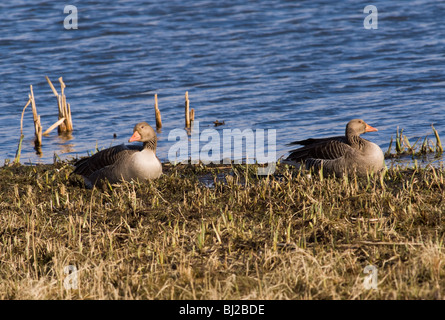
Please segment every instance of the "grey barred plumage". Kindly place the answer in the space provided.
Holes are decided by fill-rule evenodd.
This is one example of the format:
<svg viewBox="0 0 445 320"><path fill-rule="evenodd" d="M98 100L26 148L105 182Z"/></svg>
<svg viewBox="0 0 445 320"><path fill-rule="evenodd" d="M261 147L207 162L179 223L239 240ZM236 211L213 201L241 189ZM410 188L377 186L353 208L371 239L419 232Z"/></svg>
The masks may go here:
<svg viewBox="0 0 445 320"><path fill-rule="evenodd" d="M323 172L334 174L338 176L355 173L359 175L366 175L367 173L380 171L384 165L384 158L383 153L379 146L367 140L360 137L360 134L377 131L378 130L370 126L360 119L354 119L349 121L346 127L345 136L338 136L327 138L314 139L312 138L305 140L292 142L290 145L304 145L301 148L292 150L290 155L282 162L298 166L304 164L307 169L319 170L323 167Z"/></svg>

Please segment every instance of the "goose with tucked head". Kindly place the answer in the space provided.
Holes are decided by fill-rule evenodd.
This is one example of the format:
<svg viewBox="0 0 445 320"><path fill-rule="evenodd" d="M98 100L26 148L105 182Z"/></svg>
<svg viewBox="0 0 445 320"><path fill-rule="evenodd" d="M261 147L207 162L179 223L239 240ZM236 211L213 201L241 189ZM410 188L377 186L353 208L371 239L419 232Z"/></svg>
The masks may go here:
<svg viewBox="0 0 445 320"><path fill-rule="evenodd" d="M89 157L76 161L73 173L83 176L86 186L90 188L100 182L108 181L110 183L115 183L123 181L154 179L158 178L162 173L162 165L156 155L157 139L156 133L150 125L145 122L141 122L134 127L133 134L128 142L142 142L143 146L129 145L120 145L105 149Z"/></svg>

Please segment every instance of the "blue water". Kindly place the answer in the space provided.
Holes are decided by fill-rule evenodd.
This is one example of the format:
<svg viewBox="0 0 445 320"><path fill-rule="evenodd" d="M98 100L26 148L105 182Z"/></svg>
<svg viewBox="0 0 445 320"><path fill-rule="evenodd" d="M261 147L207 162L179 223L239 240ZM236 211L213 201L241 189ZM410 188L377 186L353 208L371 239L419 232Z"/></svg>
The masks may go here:
<svg viewBox="0 0 445 320"><path fill-rule="evenodd" d="M38 110L44 130L57 121L57 103L44 77L48 75L60 93L58 78L63 77L67 99L71 105L74 129L70 137L59 137L56 130L43 139L42 154L38 156L33 148L34 133L31 108L25 112L22 162L51 163L55 154L64 159L87 155L97 147L102 148L126 142L131 135L133 126L144 119L154 127L154 94L157 92L164 128L159 135L158 156L165 161L173 142L167 140L170 130L184 127L184 92L188 91L191 105L202 128L212 128L215 120L226 121L219 129L277 129L277 157L286 154L289 142L300 139L343 134L346 123L353 118L362 118L380 131L364 135L385 149L399 126L413 142L428 135L434 141L431 124L445 137L445 3L437 0L360 2L350 1L183 1L170 0L161 2L127 1L76 1L60 4L53 1L28 1L1 1L0 7L0 164L15 157L20 133L20 115L28 99L29 85L33 85ZM63 23L68 14L62 13L66 4L75 5L78 10L78 30L65 30ZM370 3L378 8L378 29L365 29L363 8Z"/></svg>

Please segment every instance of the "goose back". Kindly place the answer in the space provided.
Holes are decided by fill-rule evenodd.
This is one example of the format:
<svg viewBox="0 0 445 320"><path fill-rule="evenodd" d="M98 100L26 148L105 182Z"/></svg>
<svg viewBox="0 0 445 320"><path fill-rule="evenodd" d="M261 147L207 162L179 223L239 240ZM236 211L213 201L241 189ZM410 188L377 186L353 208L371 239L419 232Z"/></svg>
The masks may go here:
<svg viewBox="0 0 445 320"><path fill-rule="evenodd" d="M129 146L123 144L116 146L105 149L98 152L89 157L85 158L79 160L74 164L75 168L73 172L74 173L85 176L88 176L101 169L110 165L114 164L120 160L118 159L129 157L132 153L138 152L142 150L142 146L137 146L135 145Z"/></svg>

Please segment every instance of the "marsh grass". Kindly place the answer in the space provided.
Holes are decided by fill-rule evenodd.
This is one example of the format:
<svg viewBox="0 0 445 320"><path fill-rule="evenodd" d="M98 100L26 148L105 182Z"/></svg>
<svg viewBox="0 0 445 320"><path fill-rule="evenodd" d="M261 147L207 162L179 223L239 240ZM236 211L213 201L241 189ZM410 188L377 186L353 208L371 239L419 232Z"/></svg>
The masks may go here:
<svg viewBox="0 0 445 320"><path fill-rule="evenodd" d="M436 141L435 145L427 136L425 136L421 145L419 143L421 140L420 136L412 145L407 136L403 134L403 128L399 130L398 126L396 132L395 147L395 151L393 154L392 149L393 140L392 136L388 148L385 154L385 158L398 158L409 155L413 158L420 157L430 154L434 154L439 158L443 153L443 148L440 137L438 132L432 124L431 126L433 135L434 134Z"/></svg>
<svg viewBox="0 0 445 320"><path fill-rule="evenodd" d="M338 179L302 172L280 165L273 177L257 177L255 165L211 166L164 166L164 176L156 181L124 183L109 187L106 191L84 189L80 178L70 175L73 167L67 162L57 162L52 165L23 166L17 165L0 167L0 299L445 299L444 208L444 170L435 168L419 169L393 169L361 179L355 177ZM364 267L372 264L378 268L378 289L364 289ZM66 289L64 268L69 265L77 266L78 289ZM200 177L213 180L210 187Z"/></svg>

